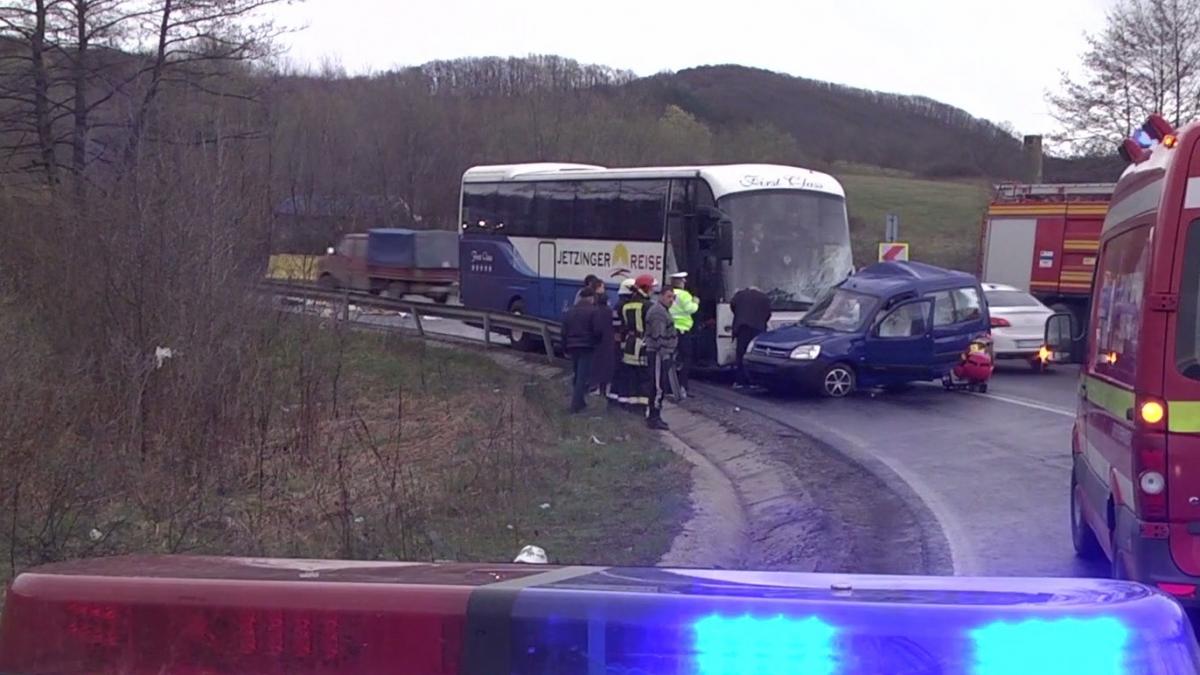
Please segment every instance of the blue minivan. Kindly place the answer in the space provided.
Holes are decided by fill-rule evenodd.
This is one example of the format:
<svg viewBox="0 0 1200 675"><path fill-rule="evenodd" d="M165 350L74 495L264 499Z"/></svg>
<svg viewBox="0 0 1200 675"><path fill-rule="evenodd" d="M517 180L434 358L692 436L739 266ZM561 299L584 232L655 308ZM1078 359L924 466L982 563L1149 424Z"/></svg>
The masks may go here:
<svg viewBox="0 0 1200 675"><path fill-rule="evenodd" d="M811 389L829 397L845 397L858 388L889 387L916 381L931 381L943 378L959 361L973 339L990 331L989 318L984 295L977 279L969 274L914 262L883 262L868 266L824 294L800 322L763 333L750 343L744 362L750 381L771 390Z"/></svg>

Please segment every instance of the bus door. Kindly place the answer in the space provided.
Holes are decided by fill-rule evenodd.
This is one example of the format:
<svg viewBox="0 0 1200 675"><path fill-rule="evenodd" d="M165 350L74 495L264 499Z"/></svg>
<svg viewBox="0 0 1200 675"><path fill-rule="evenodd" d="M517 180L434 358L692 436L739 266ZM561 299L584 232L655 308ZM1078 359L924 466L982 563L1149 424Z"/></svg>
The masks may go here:
<svg viewBox="0 0 1200 675"><path fill-rule="evenodd" d="M538 251L538 300L539 310L533 313L541 317L558 316L560 309L556 305L557 285L556 262L557 258L555 241L540 241Z"/></svg>

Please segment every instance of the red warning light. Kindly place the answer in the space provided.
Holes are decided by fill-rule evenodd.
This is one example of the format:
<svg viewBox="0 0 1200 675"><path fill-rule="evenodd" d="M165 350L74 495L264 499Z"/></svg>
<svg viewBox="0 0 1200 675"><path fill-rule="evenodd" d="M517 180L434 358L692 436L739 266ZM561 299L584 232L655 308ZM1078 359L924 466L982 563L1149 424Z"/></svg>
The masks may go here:
<svg viewBox="0 0 1200 675"><path fill-rule="evenodd" d="M1131 164L1138 164L1146 160L1149 155L1147 152L1138 142L1131 138L1126 138L1118 147L1119 154L1124 161Z"/></svg>
<svg viewBox="0 0 1200 675"><path fill-rule="evenodd" d="M1175 135L1175 130L1172 125L1168 122L1159 114L1156 113L1151 115L1143 125L1143 130L1152 138L1157 141L1163 141L1167 136Z"/></svg>

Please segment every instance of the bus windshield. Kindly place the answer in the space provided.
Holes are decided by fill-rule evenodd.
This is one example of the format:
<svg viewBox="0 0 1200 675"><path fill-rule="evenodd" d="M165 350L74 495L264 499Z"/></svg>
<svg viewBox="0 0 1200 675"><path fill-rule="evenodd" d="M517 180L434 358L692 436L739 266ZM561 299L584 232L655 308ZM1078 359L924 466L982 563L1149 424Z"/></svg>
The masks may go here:
<svg viewBox="0 0 1200 675"><path fill-rule="evenodd" d="M718 204L732 220L734 232L733 260L727 281L731 292L752 286L758 287L768 294L775 310L807 310L821 293L847 277L853 270L845 200L835 195L800 190L772 190L732 194L722 198Z"/></svg>

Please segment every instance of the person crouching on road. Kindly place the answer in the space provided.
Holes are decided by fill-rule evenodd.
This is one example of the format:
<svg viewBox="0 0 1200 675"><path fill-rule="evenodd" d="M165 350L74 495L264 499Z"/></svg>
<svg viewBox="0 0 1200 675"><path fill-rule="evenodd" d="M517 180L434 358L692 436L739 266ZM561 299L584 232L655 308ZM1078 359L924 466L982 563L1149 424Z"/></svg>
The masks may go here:
<svg viewBox="0 0 1200 675"><path fill-rule="evenodd" d="M678 348L673 361L674 366L669 372L672 396L678 402L686 399L690 370L694 357L693 332L694 320L693 316L699 309L699 299L685 288L688 272L679 272L670 276L670 282L675 294L675 300L670 310L678 336Z"/></svg>
<svg viewBox="0 0 1200 675"><path fill-rule="evenodd" d="M595 297L594 290L588 286L580 292L578 301L566 314L563 321L563 340L564 350L571 357L573 364L573 385L570 412L575 413L583 411L586 407L585 397L592 379L592 367L595 351L606 331L607 315L594 304Z"/></svg>
<svg viewBox="0 0 1200 675"><path fill-rule="evenodd" d="M678 334L670 309L675 300L675 290L669 287L661 292L656 301L651 304L645 319L645 336L646 358L651 378L650 400L647 409L647 423L650 428L665 430L670 428L661 417L664 389L668 382L669 372L673 367L673 360L678 344Z"/></svg>

